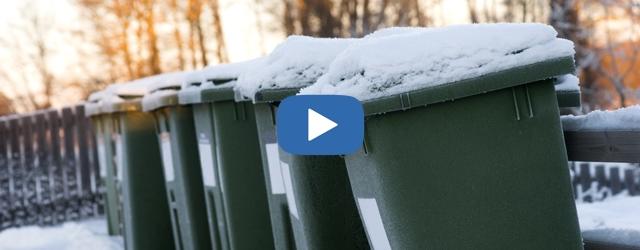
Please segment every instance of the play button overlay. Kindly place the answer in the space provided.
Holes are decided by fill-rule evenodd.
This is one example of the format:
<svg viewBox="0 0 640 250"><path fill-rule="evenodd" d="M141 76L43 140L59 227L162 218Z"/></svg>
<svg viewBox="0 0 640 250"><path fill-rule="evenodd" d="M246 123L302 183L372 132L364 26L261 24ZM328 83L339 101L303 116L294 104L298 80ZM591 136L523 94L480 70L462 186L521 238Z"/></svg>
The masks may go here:
<svg viewBox="0 0 640 250"><path fill-rule="evenodd" d="M318 113L312 109L308 109L308 141L311 141L323 134L336 127L338 124Z"/></svg>
<svg viewBox="0 0 640 250"><path fill-rule="evenodd" d="M362 106L358 100L350 96L332 95L301 95L285 98L279 106L276 115L277 140L282 149L289 153L299 155L343 155L353 153L362 147L364 128L364 115Z"/></svg>

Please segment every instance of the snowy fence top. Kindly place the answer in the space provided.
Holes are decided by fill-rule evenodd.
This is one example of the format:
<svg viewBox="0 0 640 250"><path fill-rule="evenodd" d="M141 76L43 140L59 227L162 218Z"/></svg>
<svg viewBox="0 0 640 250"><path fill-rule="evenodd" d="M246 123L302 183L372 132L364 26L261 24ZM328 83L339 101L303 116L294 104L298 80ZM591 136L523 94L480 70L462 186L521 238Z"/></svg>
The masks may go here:
<svg viewBox="0 0 640 250"><path fill-rule="evenodd" d="M575 53L572 41L557 38L557 32L550 26L542 24L473 24L452 26L441 28L404 28L385 30L372 34L370 39L360 39L339 54L330 65L326 73L312 85L302 90L300 94L334 94L351 95L363 101L477 77L520 66L524 66L558 58L572 57Z"/></svg>
<svg viewBox="0 0 640 250"><path fill-rule="evenodd" d="M319 77L325 73L329 65L334 58L351 44L356 39L322 38L315 38L303 36L290 36L286 41L276 47L272 53L262 60L250 70L241 74L235 87L235 91L244 96L252 99L258 91L265 89L290 88L301 87L307 86L315 82Z"/></svg>
<svg viewBox="0 0 640 250"><path fill-rule="evenodd" d="M640 104L612 111L594 111L584 115L575 116L573 115L561 116L564 131L593 131L604 130L608 131L623 130L640 131Z"/></svg>

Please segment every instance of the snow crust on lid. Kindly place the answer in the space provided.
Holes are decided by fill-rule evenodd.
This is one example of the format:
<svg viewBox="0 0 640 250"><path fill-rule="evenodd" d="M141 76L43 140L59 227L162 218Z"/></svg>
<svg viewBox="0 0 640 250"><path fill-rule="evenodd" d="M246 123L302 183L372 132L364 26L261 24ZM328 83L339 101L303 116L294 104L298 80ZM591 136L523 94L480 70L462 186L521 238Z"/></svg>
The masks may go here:
<svg viewBox="0 0 640 250"><path fill-rule="evenodd" d="M87 99L90 102L98 102L100 101L108 95L108 94L107 89L91 93Z"/></svg>
<svg viewBox="0 0 640 250"><path fill-rule="evenodd" d="M238 78L241 74L250 70L257 65L259 65L263 58L259 58L241 62L226 64L212 65L208 66L203 69L194 72L186 77L186 80L183 85L183 89L190 88L201 88L224 87L229 87L235 84ZM220 80L224 83L220 85L214 84L214 80Z"/></svg>
<svg viewBox="0 0 640 250"><path fill-rule="evenodd" d="M556 38L557 32L550 26L542 24L502 24L482 24L458 25L440 28L408 29L400 29L384 31L379 35L372 35L372 39L361 39L345 50L331 63L327 72L312 85L302 90L300 94L333 94L352 95L361 101L449 83L481 76L486 74L556 58L569 57L575 54L572 41Z"/></svg>
<svg viewBox="0 0 640 250"><path fill-rule="evenodd" d="M556 91L578 91L580 90L579 81L578 77L574 75L570 74L566 74L568 75L564 75L557 78L557 82L554 86Z"/></svg>
<svg viewBox="0 0 640 250"><path fill-rule="evenodd" d="M612 111L594 111L587 114L578 116L570 115L563 116L561 117L563 129L569 131L609 130L640 130L640 105L631 106Z"/></svg>
<svg viewBox="0 0 640 250"><path fill-rule="evenodd" d="M174 72L166 73L159 75L150 82L147 86L147 92L144 94L148 94L160 90L169 88L176 89L180 89L185 81L187 76L193 72L191 71L186 71L184 72Z"/></svg>
<svg viewBox="0 0 640 250"><path fill-rule="evenodd" d="M319 77L325 73L329 65L334 58L351 44L356 39L324 38L315 38L303 36L290 36L282 43L275 48L274 51L258 64L253 66L252 70L243 73L239 77L234 90L240 94L249 98L253 98L256 92L265 89L272 89L294 87L302 87L314 83Z"/></svg>
<svg viewBox="0 0 640 250"><path fill-rule="evenodd" d="M419 27L391 27L387 28L383 28L369 34L364 37L366 39L373 39L378 38L399 35L403 35L418 32L422 32L427 31L435 28Z"/></svg>

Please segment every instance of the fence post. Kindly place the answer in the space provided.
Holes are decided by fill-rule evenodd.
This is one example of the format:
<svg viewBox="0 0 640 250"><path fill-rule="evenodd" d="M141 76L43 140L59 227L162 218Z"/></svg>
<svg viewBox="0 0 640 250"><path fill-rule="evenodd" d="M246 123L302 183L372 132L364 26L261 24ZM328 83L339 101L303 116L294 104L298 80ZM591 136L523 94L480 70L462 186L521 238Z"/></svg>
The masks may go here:
<svg viewBox="0 0 640 250"><path fill-rule="evenodd" d="M625 172L624 180L626 188L628 191L629 195L633 196L637 195L636 194L635 177L632 169L626 169Z"/></svg>
<svg viewBox="0 0 640 250"><path fill-rule="evenodd" d="M592 202L594 197L593 198L593 193L591 189L591 182L590 167L589 163L581 163L580 166L580 179L581 193L585 196L581 197L584 202Z"/></svg>
<svg viewBox="0 0 640 250"><path fill-rule="evenodd" d="M87 136L87 140L90 149L89 153L90 165L93 174L92 177L93 181L92 184L92 188L94 197L93 199L96 210L97 215L105 215L105 184L102 179L101 175L99 155L98 151L98 147L94 133L95 129L94 125L91 119L85 116L84 120L88 129L86 130Z"/></svg>
<svg viewBox="0 0 640 250"><path fill-rule="evenodd" d="M616 167L614 168L610 168L610 175L609 173L610 181L611 185L612 195L616 195L622 191L622 185L620 177L620 168Z"/></svg>
<svg viewBox="0 0 640 250"><path fill-rule="evenodd" d="M0 230L3 230L11 226L11 223L13 219L9 211L10 207L10 198L9 194L10 188L10 184L9 157L9 136L11 135L9 129L9 123L8 118L2 118L0 121Z"/></svg>
<svg viewBox="0 0 640 250"><path fill-rule="evenodd" d="M24 167L24 190L23 188L24 201L26 212L26 225L35 225L38 221L38 203L37 183L38 171L35 167L34 140L33 120L31 115L26 115L21 119L22 123L23 135L22 143L23 149Z"/></svg>
<svg viewBox="0 0 640 250"><path fill-rule="evenodd" d="M52 192L54 211L53 223L56 224L67 220L66 211L66 202L64 170L62 159L61 138L61 120L59 112L56 110L50 110L47 114L50 141L49 145L51 154L49 159L50 173L50 179L52 182Z"/></svg>
<svg viewBox="0 0 640 250"><path fill-rule="evenodd" d="M594 197L594 200L596 200L600 201L605 199L610 195L610 191L607 178L606 179L605 169L604 165L597 165L595 168L595 177L597 184L596 188L597 187L596 191L597 197Z"/></svg>
<svg viewBox="0 0 640 250"><path fill-rule="evenodd" d="M80 205L80 194L78 184L79 178L77 168L75 150L77 145L75 139L75 121L72 109L68 107L62 109L62 116L63 144L62 148L63 152L63 156L62 160L63 164L63 172L65 192L65 197L67 201L66 211L65 213L68 220L76 220L80 218L80 213L79 209Z"/></svg>
<svg viewBox="0 0 640 250"><path fill-rule="evenodd" d="M95 186L94 171L89 162L89 155L91 148L88 141L87 130L87 119L84 112L84 105L79 105L75 107L75 119L76 139L78 146L76 171L77 171L79 177L78 190L81 200L81 217L86 218L97 214L97 207L95 206L94 195Z"/></svg>
<svg viewBox="0 0 640 250"><path fill-rule="evenodd" d="M11 149L11 158L10 169L9 167L11 181L10 198L11 213L13 218L13 226L20 226L24 225L25 215L23 195L24 177L22 151L22 137L23 129L21 129L21 121L19 117L14 118L10 123Z"/></svg>
<svg viewBox="0 0 640 250"><path fill-rule="evenodd" d="M40 112L35 115L34 125L37 148L36 154L37 160L38 177L39 211L39 216L38 225L52 225L53 223L54 210L52 204L52 191L51 168L49 161L51 152L47 132L48 123L45 111L44 112Z"/></svg>

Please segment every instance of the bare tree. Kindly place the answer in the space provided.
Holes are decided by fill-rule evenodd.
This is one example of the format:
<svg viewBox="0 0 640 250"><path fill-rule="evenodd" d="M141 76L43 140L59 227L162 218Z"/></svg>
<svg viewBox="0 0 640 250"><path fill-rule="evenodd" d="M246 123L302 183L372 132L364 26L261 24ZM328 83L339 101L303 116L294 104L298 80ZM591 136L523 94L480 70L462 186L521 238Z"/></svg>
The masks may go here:
<svg viewBox="0 0 640 250"><path fill-rule="evenodd" d="M14 89L16 93L24 93L24 108L28 110L35 109L49 108L52 104L51 102L56 81L51 69L51 56L53 49L48 44L48 39L52 29L52 22L49 16L44 15L37 9L31 8L29 1L20 8L20 16L24 18L23 22L14 25L15 29L11 30L12 34L8 36L0 38L0 43L11 52L15 64L2 65L13 68L9 69L5 68L0 71L3 80ZM33 83L38 83L38 88L34 90ZM19 86L24 87L19 90Z"/></svg>
<svg viewBox="0 0 640 250"><path fill-rule="evenodd" d="M378 1L362 0L282 0L283 11L273 14L283 18L282 28L287 35L296 34L324 37L361 37L382 27L395 26L407 26L411 25L424 26L431 22L430 16L426 14L426 6L433 7L440 0L402 0L394 1L382 0Z"/></svg>
<svg viewBox="0 0 640 250"><path fill-rule="evenodd" d="M218 61L222 63L226 63L229 61L227 53L226 45L224 37L224 33L222 24L222 20L220 16L220 8L218 0L210 0L210 8L212 13L213 21L214 35L217 47L216 48L216 54ZM262 27L258 27L259 33L261 28ZM258 16L256 16L256 20L258 20ZM261 22L257 21L259 25L259 23Z"/></svg>

